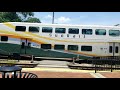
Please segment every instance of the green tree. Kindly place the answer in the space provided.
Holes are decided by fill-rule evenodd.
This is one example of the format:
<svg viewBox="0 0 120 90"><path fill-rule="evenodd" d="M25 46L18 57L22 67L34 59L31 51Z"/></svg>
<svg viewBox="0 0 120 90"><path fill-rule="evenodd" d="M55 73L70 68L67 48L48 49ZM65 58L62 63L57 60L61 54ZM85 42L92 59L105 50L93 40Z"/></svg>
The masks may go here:
<svg viewBox="0 0 120 90"><path fill-rule="evenodd" d="M31 18L27 18L30 16L34 16L34 13L32 12L0 12L0 22L18 22L31 21ZM37 18L32 18L32 22L39 22L40 20ZM27 21L27 19L28 19L28 20ZM35 20L36 21L34 21L34 20Z"/></svg>
<svg viewBox="0 0 120 90"><path fill-rule="evenodd" d="M34 16L34 13L32 12L16 12L16 13L19 17L19 19L20 17L22 21L25 21L27 17L32 16ZM23 18L23 19L22 20L22 18Z"/></svg>
<svg viewBox="0 0 120 90"><path fill-rule="evenodd" d="M21 20L22 19L18 16L19 15L15 13L17 12L1 12L0 17L1 17L1 21L0 22L2 21L3 22L9 22L7 21L15 22L13 21L20 22Z"/></svg>
<svg viewBox="0 0 120 90"><path fill-rule="evenodd" d="M29 16L34 16L34 13L32 12L18 12L16 13L21 14L26 18Z"/></svg>
<svg viewBox="0 0 120 90"><path fill-rule="evenodd" d="M37 23L41 23L40 19L33 17L28 17L28 19L24 22L28 22Z"/></svg>

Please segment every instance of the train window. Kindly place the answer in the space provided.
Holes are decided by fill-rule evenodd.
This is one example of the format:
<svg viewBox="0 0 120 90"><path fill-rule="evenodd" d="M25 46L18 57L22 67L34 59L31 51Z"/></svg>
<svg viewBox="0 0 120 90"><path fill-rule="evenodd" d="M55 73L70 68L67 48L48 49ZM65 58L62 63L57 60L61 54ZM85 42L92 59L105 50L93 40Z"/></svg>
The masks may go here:
<svg viewBox="0 0 120 90"><path fill-rule="evenodd" d="M41 48L44 49L51 49L51 44L41 44Z"/></svg>
<svg viewBox="0 0 120 90"><path fill-rule="evenodd" d="M92 51L92 46L81 46L81 51Z"/></svg>
<svg viewBox="0 0 120 90"><path fill-rule="evenodd" d="M71 50L78 51L78 45L68 45L68 50Z"/></svg>
<svg viewBox="0 0 120 90"><path fill-rule="evenodd" d="M65 45L56 45L55 44L54 49L59 50L65 50Z"/></svg>
<svg viewBox="0 0 120 90"><path fill-rule="evenodd" d="M110 47L109 45L109 53L112 53L112 49L113 50L111 45Z"/></svg>
<svg viewBox="0 0 120 90"><path fill-rule="evenodd" d="M109 35L112 36L119 36L120 35L120 31L118 30L109 30Z"/></svg>
<svg viewBox="0 0 120 90"><path fill-rule="evenodd" d="M55 28L55 33L65 33L66 32L66 28Z"/></svg>
<svg viewBox="0 0 120 90"><path fill-rule="evenodd" d="M69 28L68 30L69 34L79 34L79 29L77 28Z"/></svg>
<svg viewBox="0 0 120 90"><path fill-rule="evenodd" d="M42 27L42 32L47 33L52 33L53 28L51 27Z"/></svg>
<svg viewBox="0 0 120 90"><path fill-rule="evenodd" d="M34 33L39 32L39 27L34 27L30 26L29 28L29 32L33 32Z"/></svg>
<svg viewBox="0 0 120 90"><path fill-rule="evenodd" d="M24 31L22 32L26 31L26 27L24 26L16 26L15 31Z"/></svg>
<svg viewBox="0 0 120 90"><path fill-rule="evenodd" d="M95 32L96 35L106 35L106 30L104 29L96 29Z"/></svg>
<svg viewBox="0 0 120 90"><path fill-rule="evenodd" d="M1 36L1 41L8 41L8 36Z"/></svg>
<svg viewBox="0 0 120 90"><path fill-rule="evenodd" d="M91 35L92 33L92 29L82 29L82 34L84 34Z"/></svg>
<svg viewBox="0 0 120 90"><path fill-rule="evenodd" d="M115 53L118 53L118 46L116 46L115 49Z"/></svg>

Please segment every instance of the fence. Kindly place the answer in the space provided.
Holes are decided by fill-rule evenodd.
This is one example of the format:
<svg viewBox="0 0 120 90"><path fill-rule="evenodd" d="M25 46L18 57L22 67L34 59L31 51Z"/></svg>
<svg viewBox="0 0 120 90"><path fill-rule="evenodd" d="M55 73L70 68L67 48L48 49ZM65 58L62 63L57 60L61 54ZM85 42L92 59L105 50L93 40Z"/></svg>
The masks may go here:
<svg viewBox="0 0 120 90"><path fill-rule="evenodd" d="M103 71L110 70L112 72L114 70L119 70L120 68L120 57L94 57L94 59L93 57L91 61L92 63L95 67L95 73L98 71Z"/></svg>

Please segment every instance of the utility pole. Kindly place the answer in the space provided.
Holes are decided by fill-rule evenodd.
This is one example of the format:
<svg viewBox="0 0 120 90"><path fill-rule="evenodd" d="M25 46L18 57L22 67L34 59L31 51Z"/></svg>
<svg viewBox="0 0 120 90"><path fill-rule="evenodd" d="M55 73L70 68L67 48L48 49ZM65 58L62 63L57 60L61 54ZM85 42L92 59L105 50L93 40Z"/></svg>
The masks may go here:
<svg viewBox="0 0 120 90"><path fill-rule="evenodd" d="M53 25L54 23L54 13L53 11L52 23Z"/></svg>

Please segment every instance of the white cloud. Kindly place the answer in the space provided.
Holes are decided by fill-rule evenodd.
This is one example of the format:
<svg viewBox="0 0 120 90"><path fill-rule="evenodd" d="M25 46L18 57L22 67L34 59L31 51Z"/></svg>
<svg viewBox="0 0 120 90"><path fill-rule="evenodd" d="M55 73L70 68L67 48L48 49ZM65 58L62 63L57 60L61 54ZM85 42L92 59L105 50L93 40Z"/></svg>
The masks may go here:
<svg viewBox="0 0 120 90"><path fill-rule="evenodd" d="M43 18L47 19L52 19L52 16L50 15L48 15Z"/></svg>
<svg viewBox="0 0 120 90"><path fill-rule="evenodd" d="M89 17L87 16L81 16L77 17L71 19L76 22L77 20L77 22L83 20L87 19Z"/></svg>
<svg viewBox="0 0 120 90"><path fill-rule="evenodd" d="M70 18L61 16L62 17L60 17L56 19L55 18L55 23L67 23L71 21L71 19Z"/></svg>
<svg viewBox="0 0 120 90"><path fill-rule="evenodd" d="M66 24L64 23L69 24L74 24L77 23L82 20L87 18L89 16L84 15L86 16L81 16L73 18L65 17L66 16L61 16L57 18L58 17L55 17L54 22L55 23L62 24ZM44 16L42 21L41 19L42 23L52 23L52 14L51 16L50 14L45 16ZM74 22L75 23L73 23L73 22Z"/></svg>

